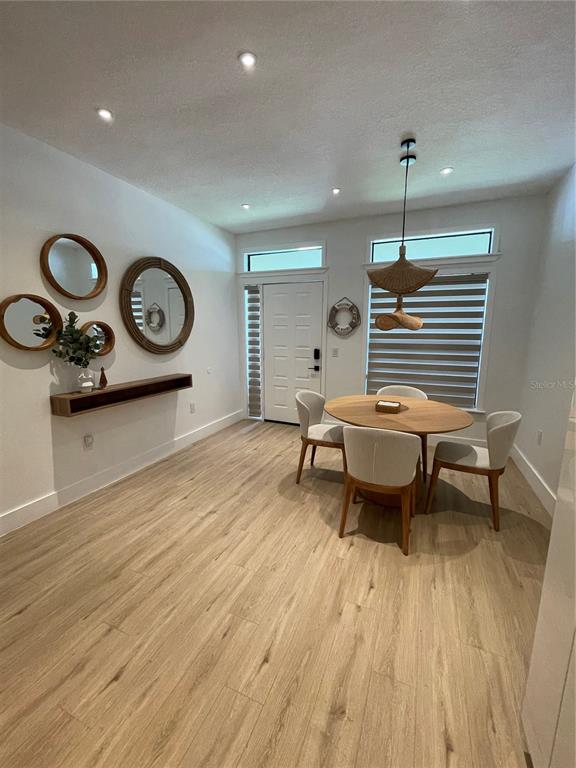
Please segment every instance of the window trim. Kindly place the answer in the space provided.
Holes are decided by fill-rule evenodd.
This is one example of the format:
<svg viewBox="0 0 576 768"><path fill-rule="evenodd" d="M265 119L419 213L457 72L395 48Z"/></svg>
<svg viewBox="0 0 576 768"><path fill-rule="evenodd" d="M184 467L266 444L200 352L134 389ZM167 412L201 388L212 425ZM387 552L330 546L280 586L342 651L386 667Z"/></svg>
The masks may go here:
<svg viewBox="0 0 576 768"><path fill-rule="evenodd" d="M251 249L244 248L242 252L242 271L237 274L244 275L294 274L306 272L310 273L326 269L326 240L317 241L309 241L284 244L250 248ZM277 252L292 251L302 249L319 249L321 250L321 265L316 267L290 268L279 270L258 270L250 271L250 257L252 256Z"/></svg>
<svg viewBox="0 0 576 768"><path fill-rule="evenodd" d="M448 262L454 259L466 259L492 255L494 253L495 233L495 227L485 227L480 229L443 232L436 232L424 234L417 234L406 236L406 243L424 240L445 239L470 235L486 234L489 233L490 237L488 251L484 254L457 254L452 256L442 257L443 256L421 259L411 259L415 263L430 263L440 260ZM371 239L369 256L371 264L386 264L393 263L394 260L388 261L374 261L374 246L381 243L401 243L401 236L394 236L392 237Z"/></svg>

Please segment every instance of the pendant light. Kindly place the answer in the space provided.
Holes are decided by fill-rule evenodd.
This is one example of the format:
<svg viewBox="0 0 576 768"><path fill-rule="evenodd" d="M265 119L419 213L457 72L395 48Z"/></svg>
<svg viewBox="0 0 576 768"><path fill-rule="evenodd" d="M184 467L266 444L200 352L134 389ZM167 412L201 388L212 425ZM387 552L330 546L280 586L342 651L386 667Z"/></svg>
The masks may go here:
<svg viewBox="0 0 576 768"><path fill-rule="evenodd" d="M436 274L438 270L419 267L406 259L405 233L408 178L409 167L416 162L416 156L412 151L416 144L415 138L408 138L401 143L402 155L399 163L405 167L402 233L401 243L399 247L399 258L392 265L369 271L369 278L372 284L397 296L396 310L390 314L378 315L375 319L375 325L381 330L386 331L401 327L411 330L419 330L423 325L423 320L418 317L409 315L404 312L402 306L403 296L417 291L429 282Z"/></svg>

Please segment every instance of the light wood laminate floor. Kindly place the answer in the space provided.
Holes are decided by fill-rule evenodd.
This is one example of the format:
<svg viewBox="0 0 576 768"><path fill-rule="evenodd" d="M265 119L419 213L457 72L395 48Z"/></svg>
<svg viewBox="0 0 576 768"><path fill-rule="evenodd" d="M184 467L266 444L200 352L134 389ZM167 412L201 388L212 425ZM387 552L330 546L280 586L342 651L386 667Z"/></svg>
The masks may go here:
<svg viewBox="0 0 576 768"><path fill-rule="evenodd" d="M502 530L492 532L486 478L446 472L440 478L433 513L414 518L409 558L398 550L399 512L361 503L351 508L346 538L336 536L342 493L339 451L318 448L316 469L305 468L301 486L294 483L300 443L298 429L289 426L243 422L0 540L0 764L5 768L278 768L525 768L519 713L534 629L548 540L542 509L515 466L510 465L501 482Z"/></svg>

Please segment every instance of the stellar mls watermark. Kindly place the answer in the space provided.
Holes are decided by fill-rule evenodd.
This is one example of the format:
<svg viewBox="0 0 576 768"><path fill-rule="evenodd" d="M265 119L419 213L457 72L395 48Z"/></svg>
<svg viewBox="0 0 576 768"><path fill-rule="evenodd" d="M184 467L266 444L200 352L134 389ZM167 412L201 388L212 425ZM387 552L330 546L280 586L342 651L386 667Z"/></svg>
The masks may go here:
<svg viewBox="0 0 576 768"><path fill-rule="evenodd" d="M564 379L556 379L554 380L530 380L529 383L530 389L535 390L553 390L574 391L576 387L576 382Z"/></svg>

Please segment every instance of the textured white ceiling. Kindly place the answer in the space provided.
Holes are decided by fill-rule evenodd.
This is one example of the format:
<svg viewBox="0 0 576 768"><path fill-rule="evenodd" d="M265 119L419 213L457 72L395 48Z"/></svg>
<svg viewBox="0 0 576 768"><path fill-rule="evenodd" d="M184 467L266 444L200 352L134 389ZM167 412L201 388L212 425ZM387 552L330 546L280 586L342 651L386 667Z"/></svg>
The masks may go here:
<svg viewBox="0 0 576 768"><path fill-rule="evenodd" d="M2 100L0 120L235 232L395 210L403 192L398 144L405 130L417 134L419 158L411 176L412 207L434 206L546 189L574 160L574 5L570 2L456 2L78 2L0 3ZM249 76L240 69L235 56L244 49L258 54L257 69ZM102 104L117 114L112 127L98 121L93 110ZM450 164L457 172L441 179L439 170ZM339 199L329 193L334 185L343 188ZM246 201L254 206L248 213L240 207Z"/></svg>

